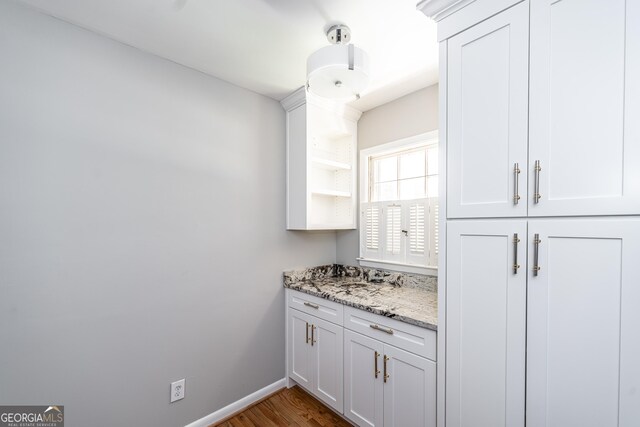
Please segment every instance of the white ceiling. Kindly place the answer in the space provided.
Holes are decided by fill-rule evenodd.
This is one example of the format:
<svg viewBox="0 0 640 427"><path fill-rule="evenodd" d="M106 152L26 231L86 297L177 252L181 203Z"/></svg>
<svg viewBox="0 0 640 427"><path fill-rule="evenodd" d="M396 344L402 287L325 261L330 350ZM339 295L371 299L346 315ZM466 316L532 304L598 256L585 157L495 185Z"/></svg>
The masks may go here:
<svg viewBox="0 0 640 427"><path fill-rule="evenodd" d="M418 0L20 0L44 12L135 47L279 100L304 84L306 79L306 59L315 50L328 44L324 31L332 24L345 23L352 29L352 42L370 54L372 81L370 87L354 105L364 111L436 82L438 74L438 50L435 24L414 8Z"/></svg>

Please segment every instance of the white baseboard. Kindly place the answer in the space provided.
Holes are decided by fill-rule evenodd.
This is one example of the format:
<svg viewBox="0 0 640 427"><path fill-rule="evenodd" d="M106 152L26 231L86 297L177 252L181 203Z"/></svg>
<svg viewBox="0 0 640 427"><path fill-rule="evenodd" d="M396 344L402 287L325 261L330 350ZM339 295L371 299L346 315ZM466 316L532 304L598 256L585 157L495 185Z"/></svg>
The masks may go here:
<svg viewBox="0 0 640 427"><path fill-rule="evenodd" d="M189 424L184 427L207 427L214 423L218 422L246 408L269 395L286 386L286 380L284 378L265 387L218 410L200 419Z"/></svg>

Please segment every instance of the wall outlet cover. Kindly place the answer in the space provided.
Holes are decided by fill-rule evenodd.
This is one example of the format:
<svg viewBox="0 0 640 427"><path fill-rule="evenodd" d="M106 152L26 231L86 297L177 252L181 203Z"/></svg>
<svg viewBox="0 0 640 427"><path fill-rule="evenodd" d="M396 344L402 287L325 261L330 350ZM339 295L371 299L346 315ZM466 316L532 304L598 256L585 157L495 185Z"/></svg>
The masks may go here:
<svg viewBox="0 0 640 427"><path fill-rule="evenodd" d="M183 399L185 396L185 379L182 379L171 383L171 388L170 403Z"/></svg>

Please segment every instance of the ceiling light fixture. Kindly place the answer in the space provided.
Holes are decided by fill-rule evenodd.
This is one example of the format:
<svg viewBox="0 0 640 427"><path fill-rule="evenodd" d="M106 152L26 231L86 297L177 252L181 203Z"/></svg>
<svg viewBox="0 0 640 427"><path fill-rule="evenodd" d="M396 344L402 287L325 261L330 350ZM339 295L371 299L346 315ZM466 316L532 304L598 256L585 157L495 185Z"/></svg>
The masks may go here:
<svg viewBox="0 0 640 427"><path fill-rule="evenodd" d="M344 25L335 25L328 30L327 37L331 45L322 48L310 55L307 61L307 90L321 97L336 99L358 99L361 93L367 86L369 82L369 59L366 52L350 43L351 35L350 29Z"/></svg>

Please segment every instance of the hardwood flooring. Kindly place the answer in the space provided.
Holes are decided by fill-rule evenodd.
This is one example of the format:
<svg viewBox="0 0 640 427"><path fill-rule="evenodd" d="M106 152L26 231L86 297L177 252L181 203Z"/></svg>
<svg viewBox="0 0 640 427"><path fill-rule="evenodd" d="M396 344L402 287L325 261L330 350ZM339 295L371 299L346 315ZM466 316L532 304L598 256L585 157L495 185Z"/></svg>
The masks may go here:
<svg viewBox="0 0 640 427"><path fill-rule="evenodd" d="M284 426L303 427L307 426L318 427L351 427L352 425L339 416L330 409L297 386L290 389L285 389L273 395L227 420L211 426L222 427L279 427Z"/></svg>

